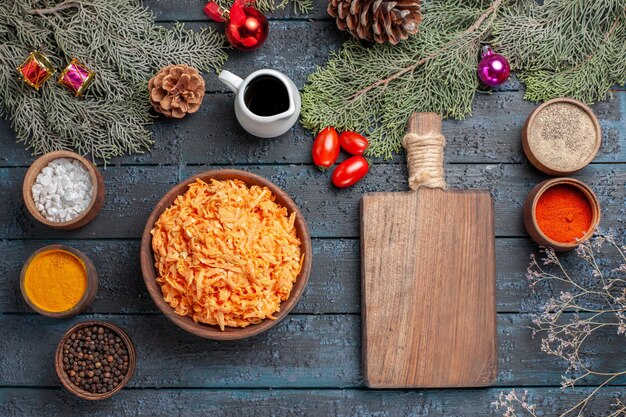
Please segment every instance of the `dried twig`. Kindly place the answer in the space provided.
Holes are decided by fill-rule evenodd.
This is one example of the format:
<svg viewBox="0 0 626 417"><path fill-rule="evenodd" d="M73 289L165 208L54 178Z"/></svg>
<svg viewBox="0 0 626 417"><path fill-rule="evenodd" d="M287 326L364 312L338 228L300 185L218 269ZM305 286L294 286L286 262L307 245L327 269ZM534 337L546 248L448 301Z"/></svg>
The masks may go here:
<svg viewBox="0 0 626 417"><path fill-rule="evenodd" d="M42 16L57 13L70 8L82 6L82 2L74 0L66 0L51 8L39 9L33 9L26 12L29 14L34 15L38 15Z"/></svg>
<svg viewBox="0 0 626 417"><path fill-rule="evenodd" d="M588 280L572 278L552 249L544 249L545 256L540 264L533 255L527 274L532 289L541 283L557 282L569 287L558 296L550 298L542 308L542 312L533 319L533 335L544 334L540 349L549 355L558 357L567 362L568 367L562 379L562 389L573 388L581 379L594 376L603 381L586 397L560 415L562 417L570 415L575 412L580 416L589 403L601 389L617 378L626 375L626 369L613 371L599 371L586 364L583 349L587 340L602 330L613 330L618 335L626 335L626 248L617 243L612 236L598 235L591 241L582 244L577 250L577 256L588 265L591 275ZM506 417L516 416L516 407L521 407L522 411L533 416L535 408L528 409L525 395L521 401L513 390L510 394L503 394L493 403L496 408L503 410ZM617 267L611 269L611 259L598 260L597 255L604 244L617 254ZM626 411L624 404L618 400L614 407L619 411L609 414L614 417Z"/></svg>

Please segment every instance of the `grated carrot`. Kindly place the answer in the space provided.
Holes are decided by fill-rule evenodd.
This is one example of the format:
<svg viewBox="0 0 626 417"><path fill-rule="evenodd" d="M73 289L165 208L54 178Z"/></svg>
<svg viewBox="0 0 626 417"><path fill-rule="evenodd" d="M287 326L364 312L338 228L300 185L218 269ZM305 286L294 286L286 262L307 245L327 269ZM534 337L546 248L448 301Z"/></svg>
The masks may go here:
<svg viewBox="0 0 626 417"><path fill-rule="evenodd" d="M296 213L288 214L287 209L274 201L275 197L267 187L249 186L238 180L211 180L209 184L198 179L159 217L151 232L157 278L165 301L181 316L190 316L194 321L219 326L243 327L260 322L265 319L275 319L274 313L280 311L281 301L287 300L302 266L304 257L295 228Z"/></svg>

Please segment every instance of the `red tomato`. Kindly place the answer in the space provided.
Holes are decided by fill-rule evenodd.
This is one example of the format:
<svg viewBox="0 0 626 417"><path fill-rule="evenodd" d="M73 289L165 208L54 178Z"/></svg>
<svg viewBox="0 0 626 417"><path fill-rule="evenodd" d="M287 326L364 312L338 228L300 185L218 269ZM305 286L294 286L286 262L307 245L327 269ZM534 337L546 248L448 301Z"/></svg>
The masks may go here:
<svg viewBox="0 0 626 417"><path fill-rule="evenodd" d="M367 139L363 136L355 132L351 131L344 131L339 137L339 142L341 147L347 152L353 155L362 155L367 148L369 144Z"/></svg>
<svg viewBox="0 0 626 417"><path fill-rule="evenodd" d="M353 185L365 177L369 169L369 162L362 156L353 156L341 163L334 171L331 178L332 181L335 186L341 188L345 188Z"/></svg>
<svg viewBox="0 0 626 417"><path fill-rule="evenodd" d="M321 169L323 170L330 167L338 158L340 150L338 134L336 130L332 127L327 127L318 134L313 144L312 151L313 162Z"/></svg>

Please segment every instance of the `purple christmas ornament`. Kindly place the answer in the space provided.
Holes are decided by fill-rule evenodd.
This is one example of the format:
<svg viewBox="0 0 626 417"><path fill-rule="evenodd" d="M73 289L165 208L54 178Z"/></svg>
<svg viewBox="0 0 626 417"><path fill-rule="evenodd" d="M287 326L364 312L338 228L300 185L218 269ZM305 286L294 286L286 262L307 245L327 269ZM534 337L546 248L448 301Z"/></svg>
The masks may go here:
<svg viewBox="0 0 626 417"><path fill-rule="evenodd" d="M506 58L493 52L490 46L486 45L482 47L482 58L478 65L478 75L481 81L488 86L495 87L505 82L509 78L510 72L510 65Z"/></svg>

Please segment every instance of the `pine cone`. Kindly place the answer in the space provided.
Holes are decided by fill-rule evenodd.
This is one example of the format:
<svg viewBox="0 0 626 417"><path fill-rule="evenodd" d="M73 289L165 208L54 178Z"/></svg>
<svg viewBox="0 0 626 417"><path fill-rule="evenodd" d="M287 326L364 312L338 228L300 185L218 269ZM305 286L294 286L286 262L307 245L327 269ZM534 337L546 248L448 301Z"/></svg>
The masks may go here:
<svg viewBox="0 0 626 417"><path fill-rule="evenodd" d="M342 30L347 30L354 36L360 39L382 43L388 42L394 45L401 41L418 32L418 26L422 19L420 11L420 0L329 0L327 11L331 16L336 18L337 26Z"/></svg>
<svg viewBox="0 0 626 417"><path fill-rule="evenodd" d="M195 113L199 108L202 102L205 92L205 82L197 70L186 65L170 65L163 68L152 78L149 80L148 87L150 98L150 102L155 110L163 114L168 117L182 118L189 113Z"/></svg>

